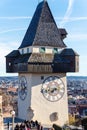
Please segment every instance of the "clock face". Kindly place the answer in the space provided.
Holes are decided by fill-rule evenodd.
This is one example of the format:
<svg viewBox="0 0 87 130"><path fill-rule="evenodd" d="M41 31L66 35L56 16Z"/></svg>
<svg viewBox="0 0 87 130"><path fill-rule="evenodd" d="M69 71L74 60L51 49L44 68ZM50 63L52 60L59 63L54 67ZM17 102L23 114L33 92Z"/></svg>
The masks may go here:
<svg viewBox="0 0 87 130"><path fill-rule="evenodd" d="M55 76L51 76L47 78L46 78L43 83L42 86L42 87L41 91L43 95L47 100L52 101L52 102L57 101L63 97L65 91L65 87L63 82L59 77Z"/></svg>
<svg viewBox="0 0 87 130"><path fill-rule="evenodd" d="M19 98L20 96L21 100L24 100L26 98L27 94L27 81L25 77L23 76L22 75L19 79Z"/></svg>

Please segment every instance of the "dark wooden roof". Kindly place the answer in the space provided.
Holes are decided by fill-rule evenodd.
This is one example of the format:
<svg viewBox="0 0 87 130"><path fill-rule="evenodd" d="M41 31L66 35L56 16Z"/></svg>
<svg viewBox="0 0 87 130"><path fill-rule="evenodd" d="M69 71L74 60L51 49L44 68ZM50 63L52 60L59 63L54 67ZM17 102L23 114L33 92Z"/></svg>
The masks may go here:
<svg viewBox="0 0 87 130"><path fill-rule="evenodd" d="M69 63L69 60L66 60L59 56L59 54L48 54L40 53L34 54L36 53L33 53L29 54L19 55L14 61L15 65L17 63Z"/></svg>
<svg viewBox="0 0 87 130"><path fill-rule="evenodd" d="M19 55L14 61L14 63L28 63L29 58L31 54L25 54L23 55Z"/></svg>
<svg viewBox="0 0 87 130"><path fill-rule="evenodd" d="M65 56L65 55L68 56L77 56L75 55L79 56L77 52L76 52L71 48L67 48L63 50L60 55Z"/></svg>
<svg viewBox="0 0 87 130"><path fill-rule="evenodd" d="M59 28L59 33L62 35L67 35L68 34L66 30L67 29L61 28Z"/></svg>
<svg viewBox="0 0 87 130"><path fill-rule="evenodd" d="M60 47L66 47L66 46L61 38L61 35L59 29L58 29L52 14L48 5L47 1L42 1L44 2L39 3L37 7L33 17L29 26L23 40L21 45L20 45L19 49L22 48L29 46L45 46Z"/></svg>
<svg viewBox="0 0 87 130"><path fill-rule="evenodd" d="M18 50L13 50L12 52L5 56L8 57L16 57L20 55L20 54Z"/></svg>

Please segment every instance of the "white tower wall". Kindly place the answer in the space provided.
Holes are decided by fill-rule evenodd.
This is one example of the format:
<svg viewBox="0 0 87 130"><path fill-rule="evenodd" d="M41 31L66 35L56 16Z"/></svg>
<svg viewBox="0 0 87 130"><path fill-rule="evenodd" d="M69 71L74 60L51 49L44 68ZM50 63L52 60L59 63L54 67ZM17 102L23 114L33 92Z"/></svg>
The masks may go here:
<svg viewBox="0 0 87 130"><path fill-rule="evenodd" d="M55 123L61 126L67 123L68 121L68 111L67 94L67 90L66 75L65 73L61 74L30 74L26 73L28 74L19 74L19 77L24 76L26 77L28 89L27 91L27 95L25 100L21 100L19 96L18 101L18 114L19 118L25 119L29 119L30 121L30 119L37 120L42 124L46 125L50 125L54 123ZM45 99L42 93L41 94L41 89L43 81L48 77L53 75L56 76L60 77L62 80L64 84L65 88L65 92L63 96L59 101L53 102L48 101L46 98ZM58 116L58 120L54 120L54 121L50 119L50 118L53 113L57 113ZM45 77L44 78L42 81L41 76Z"/></svg>

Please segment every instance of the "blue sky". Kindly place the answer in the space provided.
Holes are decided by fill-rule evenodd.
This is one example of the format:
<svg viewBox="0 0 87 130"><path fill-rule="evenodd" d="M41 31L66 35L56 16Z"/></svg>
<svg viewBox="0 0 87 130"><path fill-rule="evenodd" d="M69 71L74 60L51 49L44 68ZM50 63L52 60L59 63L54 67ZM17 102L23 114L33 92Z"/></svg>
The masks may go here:
<svg viewBox="0 0 87 130"><path fill-rule="evenodd" d="M16 74L10 74L6 73L5 60L5 56L13 50L16 50L20 45L27 29L29 25L31 19L33 15L37 5L41 0L0 0L0 76L5 76L18 75ZM73 75L77 76L78 75L83 76L87 76L87 0L48 0L48 3L51 9L53 15L58 26L59 27L63 27L67 29L68 35L66 39L64 41L66 45L70 48L73 48L80 56L80 68L79 73L70 73L67 75Z"/></svg>

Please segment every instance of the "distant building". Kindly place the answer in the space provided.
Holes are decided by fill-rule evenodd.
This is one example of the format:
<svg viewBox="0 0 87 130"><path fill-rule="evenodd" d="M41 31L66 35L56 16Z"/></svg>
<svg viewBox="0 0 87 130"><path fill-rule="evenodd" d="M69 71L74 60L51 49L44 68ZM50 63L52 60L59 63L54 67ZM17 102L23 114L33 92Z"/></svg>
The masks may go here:
<svg viewBox="0 0 87 130"><path fill-rule="evenodd" d="M2 96L0 96L0 130L4 130L3 127L3 119L2 106Z"/></svg>
<svg viewBox="0 0 87 130"><path fill-rule="evenodd" d="M87 117L87 104L79 104L81 105L77 105L77 109L80 115L84 117Z"/></svg>

